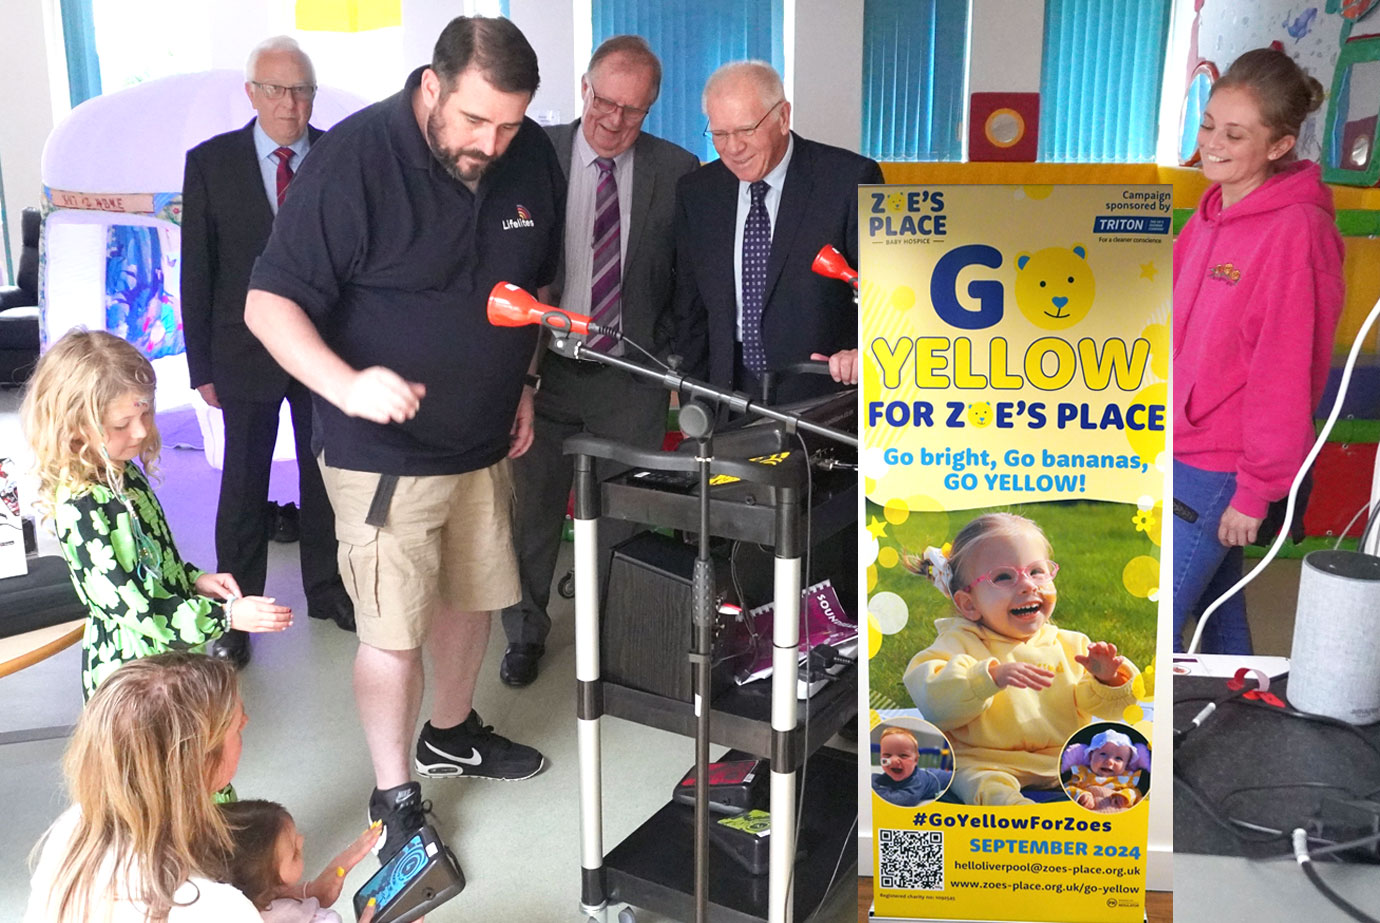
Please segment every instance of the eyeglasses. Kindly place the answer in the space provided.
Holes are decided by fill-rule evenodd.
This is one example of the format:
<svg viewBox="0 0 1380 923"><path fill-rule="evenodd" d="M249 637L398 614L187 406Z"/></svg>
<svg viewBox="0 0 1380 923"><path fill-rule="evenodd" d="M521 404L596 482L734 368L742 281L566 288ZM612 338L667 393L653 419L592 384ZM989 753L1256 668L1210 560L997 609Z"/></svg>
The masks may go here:
<svg viewBox="0 0 1380 923"><path fill-rule="evenodd" d="M772 105L757 123L750 127L728 130L716 130L706 127L703 134L712 140L714 144L718 146L730 140L744 141L750 139L772 113L785 102L784 97Z"/></svg>
<svg viewBox="0 0 1380 923"><path fill-rule="evenodd" d="M1059 570L1059 564L1049 560L1038 560L1024 567L1006 566L997 567L978 577L961 590L966 593L984 580L989 581L997 588L1008 590L1014 587L1019 577L1027 577L1037 585L1046 585L1053 582Z"/></svg>
<svg viewBox="0 0 1380 923"><path fill-rule="evenodd" d="M284 94L290 92L295 101L309 101L313 99L317 91L317 86L310 84L303 84L291 86L285 86L255 81L250 81L252 85L259 89L267 99L275 101L283 98Z"/></svg>
<svg viewBox="0 0 1380 923"><path fill-rule="evenodd" d="M595 92L592 82L588 84L591 97L591 108L597 115L608 116L620 111L623 119L632 123L641 122L649 113L649 108L641 108L619 104L613 101L600 96Z"/></svg>

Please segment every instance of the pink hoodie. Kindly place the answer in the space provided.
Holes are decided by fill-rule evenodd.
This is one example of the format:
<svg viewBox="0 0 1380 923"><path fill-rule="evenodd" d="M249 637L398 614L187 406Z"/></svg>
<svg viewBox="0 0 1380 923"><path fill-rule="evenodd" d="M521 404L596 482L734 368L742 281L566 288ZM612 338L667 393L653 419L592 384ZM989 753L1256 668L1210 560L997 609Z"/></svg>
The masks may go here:
<svg viewBox="0 0 1380 923"><path fill-rule="evenodd" d="M1245 515L1264 518L1269 502L1284 497L1314 438L1313 418L1330 366L1336 325L1344 303L1343 244L1336 227L1331 194L1314 162L1302 161L1287 166L1224 212L1220 185L1211 186L1174 247L1173 395L1173 458L1206 471L1237 472L1237 486L1231 505Z"/></svg>

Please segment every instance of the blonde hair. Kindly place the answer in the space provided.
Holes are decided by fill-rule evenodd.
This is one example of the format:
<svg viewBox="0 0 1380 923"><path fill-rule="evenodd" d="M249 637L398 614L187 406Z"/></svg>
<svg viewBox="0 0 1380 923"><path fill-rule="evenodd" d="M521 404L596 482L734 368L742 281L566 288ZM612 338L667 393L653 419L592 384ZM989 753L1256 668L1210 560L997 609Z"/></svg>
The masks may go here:
<svg viewBox="0 0 1380 923"><path fill-rule="evenodd" d="M969 583L962 577L964 565L979 544L988 538L1000 535L1016 535L1029 532L1036 534L1044 544L1046 556L1052 553L1052 546L1040 526L1032 520L1006 511L979 515L962 528L952 541L951 549L947 557L950 567L950 597Z"/></svg>
<svg viewBox="0 0 1380 923"><path fill-rule="evenodd" d="M184 652L169 652L124 664L101 684L81 715L63 761L70 797L81 813L48 897L49 919L61 923L89 920L120 891L145 908L151 923L167 920L177 889L193 875L217 876L233 846L225 819L213 803L211 790L226 738L238 716L238 683L234 667L227 661Z"/></svg>
<svg viewBox="0 0 1380 923"><path fill-rule="evenodd" d="M34 451L40 509L50 516L60 485L78 494L99 483L119 490L123 473L104 453L103 421L112 404L132 392L148 400L152 412L156 378L151 363L132 344L108 332L78 329L68 332L43 355L26 387L21 407L21 425ZM151 478L161 443L152 415L139 458Z"/></svg>
<svg viewBox="0 0 1380 923"><path fill-rule="evenodd" d="M919 746L918 738L909 730L903 727L897 726L889 726L883 732L877 741L879 745L891 736L902 736L909 740L912 745L918 750Z"/></svg>

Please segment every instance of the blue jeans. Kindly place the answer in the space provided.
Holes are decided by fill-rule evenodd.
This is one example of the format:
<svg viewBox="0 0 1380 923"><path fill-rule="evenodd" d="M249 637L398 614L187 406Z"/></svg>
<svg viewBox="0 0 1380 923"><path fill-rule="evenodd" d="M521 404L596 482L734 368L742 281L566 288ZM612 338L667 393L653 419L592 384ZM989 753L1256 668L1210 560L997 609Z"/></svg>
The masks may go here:
<svg viewBox="0 0 1380 923"><path fill-rule="evenodd" d="M1184 629L1190 618L1196 619L1216 599L1239 580L1242 574L1243 548L1222 545L1217 536L1219 522L1235 492L1236 474L1202 470L1175 460L1173 471L1173 498L1199 513L1197 520L1191 524L1176 514L1173 518L1174 563L1173 579L1174 651L1184 651ZM1204 653L1251 654L1253 649L1246 614L1244 594L1239 592L1213 613L1203 633L1200 650Z"/></svg>

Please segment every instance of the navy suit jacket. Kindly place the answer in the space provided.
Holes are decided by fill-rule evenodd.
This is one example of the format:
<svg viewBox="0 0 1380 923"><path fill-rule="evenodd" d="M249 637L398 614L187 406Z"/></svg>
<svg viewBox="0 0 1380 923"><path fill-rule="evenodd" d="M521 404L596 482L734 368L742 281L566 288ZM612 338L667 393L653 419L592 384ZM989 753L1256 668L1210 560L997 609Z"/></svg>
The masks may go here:
<svg viewBox="0 0 1380 923"><path fill-rule="evenodd" d="M244 324L244 309L252 266L269 239L274 219L259 166L251 121L242 128L210 138L187 152L183 185L181 307L191 386L214 383L219 397L255 401L282 401L290 378ZM309 139L314 143L322 131L308 126Z"/></svg>
<svg viewBox="0 0 1380 923"><path fill-rule="evenodd" d="M811 352L828 354L857 346L858 314L849 285L814 274L810 267L821 246L832 243L856 267L858 259L858 185L883 183L879 164L858 154L793 135L795 146L787 172L772 236L762 316L762 334L770 370L810 359ZM687 372L724 388L733 382L737 308L733 258L739 181L721 161L713 161L683 178L678 185L676 212L677 272L675 349L684 359ZM778 397L786 401L820 389L802 381L784 383Z"/></svg>

